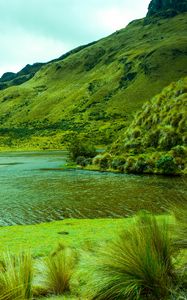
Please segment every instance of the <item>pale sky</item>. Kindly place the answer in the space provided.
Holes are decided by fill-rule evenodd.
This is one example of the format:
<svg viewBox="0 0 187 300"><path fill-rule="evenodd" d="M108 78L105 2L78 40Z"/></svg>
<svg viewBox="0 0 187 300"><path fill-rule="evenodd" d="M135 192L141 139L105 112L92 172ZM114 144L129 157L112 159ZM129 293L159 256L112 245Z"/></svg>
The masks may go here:
<svg viewBox="0 0 187 300"><path fill-rule="evenodd" d="M32 64L36 62L45 62L56 58L68 51L78 46L97 40L110 34L117 30L125 27L130 21L145 17L150 0L0 0L0 76L5 72L9 71L13 72L17 72L27 64Z"/></svg>

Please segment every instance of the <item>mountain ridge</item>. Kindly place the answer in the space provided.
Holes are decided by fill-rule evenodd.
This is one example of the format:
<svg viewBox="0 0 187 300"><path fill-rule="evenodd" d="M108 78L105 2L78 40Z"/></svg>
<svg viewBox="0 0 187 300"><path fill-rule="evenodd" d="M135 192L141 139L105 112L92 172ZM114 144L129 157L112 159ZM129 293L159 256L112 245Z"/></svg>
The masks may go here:
<svg viewBox="0 0 187 300"><path fill-rule="evenodd" d="M69 56L82 50L83 49L88 47L96 43L97 42L92 42L87 44L79 46L69 51L64 54L62 54L59 58L53 59L45 63L37 63L31 64L33 65L28 64L19 71L17 73L11 72L5 72L0 78L0 90L6 89L7 88L11 86L21 85L23 83L29 80L45 65L55 62L63 60Z"/></svg>
<svg viewBox="0 0 187 300"><path fill-rule="evenodd" d="M158 17L172 17L178 14L185 12L187 12L187 0L152 0L149 5L148 10L147 17L155 16Z"/></svg>

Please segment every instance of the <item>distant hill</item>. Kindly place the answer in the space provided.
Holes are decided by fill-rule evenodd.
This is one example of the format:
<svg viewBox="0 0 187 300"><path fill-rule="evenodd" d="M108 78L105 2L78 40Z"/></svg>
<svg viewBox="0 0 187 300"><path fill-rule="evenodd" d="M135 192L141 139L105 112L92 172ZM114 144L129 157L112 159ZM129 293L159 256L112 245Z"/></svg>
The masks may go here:
<svg viewBox="0 0 187 300"><path fill-rule="evenodd" d="M54 148L60 148L74 132L93 140L97 144L109 144L117 138L121 130L129 126L137 110L141 108L144 102L150 99L167 85L187 75L187 13L182 13L170 18L158 18L153 16L132 22L125 28L116 32L109 36L96 42L78 48L51 62L43 65L26 66L26 70L20 72L18 77L11 73L5 74L0 84L8 84L10 87L0 91L0 148L39 148L43 149ZM11 86L25 78L30 79L17 86Z"/></svg>
<svg viewBox="0 0 187 300"><path fill-rule="evenodd" d="M40 63L36 63L32 65L26 65L22 70L17 73L9 72L4 73L0 79L0 90L2 90L15 85L19 85L27 81L32 78L35 74L44 64Z"/></svg>
<svg viewBox="0 0 187 300"><path fill-rule="evenodd" d="M0 90L2 90L12 86L16 86L21 84L29 80L40 70L42 66L46 65L52 62L62 61L63 60L69 56L80 51L81 50L89 46L94 44L96 42L92 42L92 43L86 45L80 46L66 53L58 58L46 63L36 63L32 65L27 65L20 71L16 73L10 72L8 72L4 73L0 79Z"/></svg>
<svg viewBox="0 0 187 300"><path fill-rule="evenodd" d="M146 102L140 111L136 114L134 119L130 125L113 144L109 152L100 157L95 160L100 167L106 169L112 168L123 172L132 173L150 173L175 174L187 173L187 77L175 83L172 83L150 101Z"/></svg>

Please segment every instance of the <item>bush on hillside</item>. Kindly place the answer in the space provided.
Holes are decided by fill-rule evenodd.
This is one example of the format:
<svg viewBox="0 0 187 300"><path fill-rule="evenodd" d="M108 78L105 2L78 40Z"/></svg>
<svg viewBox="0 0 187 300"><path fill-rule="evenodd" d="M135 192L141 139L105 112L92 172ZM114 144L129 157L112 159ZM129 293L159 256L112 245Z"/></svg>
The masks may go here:
<svg viewBox="0 0 187 300"><path fill-rule="evenodd" d="M140 174L144 173L144 172L146 168L147 164L146 160L142 157L138 157L134 165L134 173Z"/></svg>
<svg viewBox="0 0 187 300"><path fill-rule="evenodd" d="M73 138L68 144L67 150L69 151L69 159L74 162L79 163L77 162L83 161L83 158L87 159L92 158L96 156L96 149L92 143L88 141L85 141L77 138ZM81 157L82 159L79 158Z"/></svg>
<svg viewBox="0 0 187 300"><path fill-rule="evenodd" d="M125 165L124 166L124 171L128 173L133 173L134 171L134 165L136 162L135 158L130 156L129 156L126 161Z"/></svg>
<svg viewBox="0 0 187 300"><path fill-rule="evenodd" d="M115 157L112 161L111 164L111 168L115 170L119 170L121 172L125 171L124 170L124 166L126 162L126 158L122 156L117 156L119 157Z"/></svg>
<svg viewBox="0 0 187 300"><path fill-rule="evenodd" d="M112 158L110 154L106 153L106 154L101 155L95 158L98 158L93 161L98 165L99 165L100 169L103 170L107 170L109 167L110 169Z"/></svg>
<svg viewBox="0 0 187 300"><path fill-rule="evenodd" d="M158 146L160 134L160 130L158 129L154 130L153 130L149 132L148 133L145 137L144 143L144 147L153 147L157 148Z"/></svg>
<svg viewBox="0 0 187 300"><path fill-rule="evenodd" d="M92 163L92 159L91 158L87 158L83 156L78 156L76 159L76 164L82 166L82 167L86 167L87 165L91 165Z"/></svg>
<svg viewBox="0 0 187 300"><path fill-rule="evenodd" d="M178 168L176 163L173 157L168 155L164 155L160 157L156 162L156 166L159 172L165 174L171 175L176 173Z"/></svg>
<svg viewBox="0 0 187 300"><path fill-rule="evenodd" d="M171 152L174 158L175 157L182 157L182 158L186 156L186 154L187 154L184 146L178 145L177 146L172 148L171 151Z"/></svg>
<svg viewBox="0 0 187 300"><path fill-rule="evenodd" d="M165 128L162 130L159 142L159 147L164 150L170 150L171 148L176 146L182 142L181 137L179 135L173 128L169 127L167 128Z"/></svg>
<svg viewBox="0 0 187 300"><path fill-rule="evenodd" d="M180 80L176 83L172 83L150 101L144 104L141 111L137 113L129 127L124 129L115 142L112 144L110 152L114 157L114 169L117 168L115 164L115 157L124 156L126 162L122 168L126 173L160 173L168 175L173 174L186 174L187 166L187 154L186 150L187 140L186 130L187 126L187 117L185 107L187 94L186 93L186 78ZM159 155L153 158L154 153ZM140 156L144 157L144 162L140 157Z"/></svg>

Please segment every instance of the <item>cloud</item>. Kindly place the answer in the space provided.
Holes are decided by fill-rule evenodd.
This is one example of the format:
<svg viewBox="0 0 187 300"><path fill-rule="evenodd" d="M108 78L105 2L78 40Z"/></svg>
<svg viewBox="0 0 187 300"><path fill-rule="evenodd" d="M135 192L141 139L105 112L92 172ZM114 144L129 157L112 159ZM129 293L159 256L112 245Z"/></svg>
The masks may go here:
<svg viewBox="0 0 187 300"><path fill-rule="evenodd" d="M97 23L107 30L109 29L112 32L114 29L117 30L124 27L126 24L125 20L128 20L129 18L130 13L125 12L120 10L120 9L116 7L112 7L110 8L98 11L96 15ZM127 16L125 19L125 15Z"/></svg>
<svg viewBox="0 0 187 300"><path fill-rule="evenodd" d="M106 36L119 29L126 26L129 21L136 18L140 18L145 15L149 0L80 0L0 0L0 55L1 59L0 64L0 73L3 73L7 65L7 71L15 69L17 70L27 63L32 63L36 61L46 61L57 57L69 50L82 44L85 44Z"/></svg>
<svg viewBox="0 0 187 300"><path fill-rule="evenodd" d="M27 64L32 64L35 62L45 62L51 60L51 58L60 56L64 53L71 49L71 45L66 44L61 41L48 37L37 35L23 31L17 30L15 35L7 34L1 36L1 42L3 45L0 50L0 57L4 57L8 59L1 60L0 67L0 73L3 74L4 72L11 71L15 72L21 69Z"/></svg>

